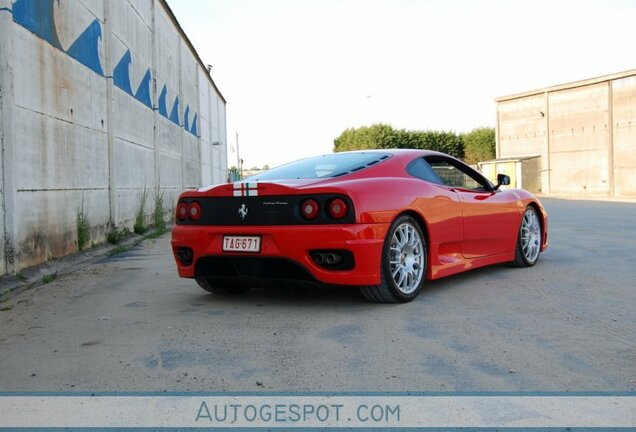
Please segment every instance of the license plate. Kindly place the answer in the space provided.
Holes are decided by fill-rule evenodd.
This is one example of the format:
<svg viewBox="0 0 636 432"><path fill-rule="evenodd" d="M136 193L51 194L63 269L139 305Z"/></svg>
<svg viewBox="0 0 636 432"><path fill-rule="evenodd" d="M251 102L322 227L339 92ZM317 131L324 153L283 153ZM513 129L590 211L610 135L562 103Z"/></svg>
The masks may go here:
<svg viewBox="0 0 636 432"><path fill-rule="evenodd" d="M261 237L257 236L224 236L223 241L223 252L247 252L256 253L260 252L261 242Z"/></svg>

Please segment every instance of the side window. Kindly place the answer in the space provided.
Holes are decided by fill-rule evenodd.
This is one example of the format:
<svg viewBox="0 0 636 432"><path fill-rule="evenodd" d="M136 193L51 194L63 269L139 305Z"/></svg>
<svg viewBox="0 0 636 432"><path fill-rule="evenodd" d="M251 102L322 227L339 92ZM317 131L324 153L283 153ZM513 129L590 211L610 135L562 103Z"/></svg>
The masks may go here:
<svg viewBox="0 0 636 432"><path fill-rule="evenodd" d="M407 167L407 172L413 176L429 182L442 185L445 184L442 180L428 163L422 158L418 158L410 163Z"/></svg>
<svg viewBox="0 0 636 432"><path fill-rule="evenodd" d="M478 180L445 159L446 158L435 156L426 157L426 160L432 169L445 185L456 188L481 191L486 190L485 185L478 181Z"/></svg>

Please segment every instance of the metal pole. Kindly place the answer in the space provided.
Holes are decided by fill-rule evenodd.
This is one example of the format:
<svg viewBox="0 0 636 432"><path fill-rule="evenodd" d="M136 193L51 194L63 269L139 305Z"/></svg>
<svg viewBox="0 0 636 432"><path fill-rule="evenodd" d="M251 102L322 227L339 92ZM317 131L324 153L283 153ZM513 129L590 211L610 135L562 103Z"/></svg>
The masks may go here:
<svg viewBox="0 0 636 432"><path fill-rule="evenodd" d="M16 196L17 192L16 181L16 153L18 141L14 140L16 127L14 120L14 112L18 111L14 106L14 73L12 63L14 56L14 38L14 33L18 34L13 25L12 16L6 9L0 12L0 165L0 186L2 190L0 197L0 274L15 273L16 265L13 248L16 243L18 229L15 228L21 226L16 208ZM1 2L3 6L8 2Z"/></svg>
<svg viewBox="0 0 636 432"><path fill-rule="evenodd" d="M543 184L542 187L542 192L547 194L551 194L551 130L550 117L551 119L550 108L550 92L546 91L545 94L545 112L546 144L546 161L543 169L547 169L547 178L546 190L543 190Z"/></svg>
<svg viewBox="0 0 636 432"><path fill-rule="evenodd" d="M237 170L240 166L240 162L239 145L239 136L238 132L235 133L236 141L237 160Z"/></svg>
<svg viewBox="0 0 636 432"><path fill-rule="evenodd" d="M607 181L609 190L607 194L611 197L615 197L615 164L614 155L615 157L614 148L614 126L613 103L613 81L609 79L608 84L608 155Z"/></svg>
<svg viewBox="0 0 636 432"><path fill-rule="evenodd" d="M237 163L237 173L240 173L241 169L240 159L239 146L239 136L238 132L235 132L236 142Z"/></svg>

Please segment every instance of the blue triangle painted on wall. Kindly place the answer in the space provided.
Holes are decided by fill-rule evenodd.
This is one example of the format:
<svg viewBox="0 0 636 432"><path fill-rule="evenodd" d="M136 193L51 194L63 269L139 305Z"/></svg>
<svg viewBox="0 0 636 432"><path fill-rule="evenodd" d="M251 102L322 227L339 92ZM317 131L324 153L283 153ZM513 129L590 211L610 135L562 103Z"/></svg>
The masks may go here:
<svg viewBox="0 0 636 432"><path fill-rule="evenodd" d="M150 92L151 71L148 68L135 94L135 98L141 102L148 107L152 109L152 102Z"/></svg>
<svg viewBox="0 0 636 432"><path fill-rule="evenodd" d="M13 18L14 22L22 26L60 50L63 50L57 34L54 16L54 0L17 0L12 4Z"/></svg>
<svg viewBox="0 0 636 432"><path fill-rule="evenodd" d="M118 87L127 93L133 96L130 80L129 69L131 62L131 57L130 50L127 50L122 57L115 67L113 71L113 81L114 85Z"/></svg>
<svg viewBox="0 0 636 432"><path fill-rule="evenodd" d="M158 110L161 115L167 118L168 118L167 105L166 106L167 89L166 85L164 85L161 91L158 101Z"/></svg>
<svg viewBox="0 0 636 432"><path fill-rule="evenodd" d="M180 97L176 96L173 105L169 119L174 123L180 126L181 126L179 120L179 98Z"/></svg>
<svg viewBox="0 0 636 432"><path fill-rule="evenodd" d="M98 20L96 18L70 47L67 51L67 54L97 73L103 76L103 69L102 69L99 57L99 44L101 37L101 26Z"/></svg>
<svg viewBox="0 0 636 432"><path fill-rule="evenodd" d="M197 122L197 113L195 113L190 131L193 135L198 137Z"/></svg>
<svg viewBox="0 0 636 432"><path fill-rule="evenodd" d="M189 130L189 111L190 109L188 104L184 112L184 125L183 125L186 130Z"/></svg>

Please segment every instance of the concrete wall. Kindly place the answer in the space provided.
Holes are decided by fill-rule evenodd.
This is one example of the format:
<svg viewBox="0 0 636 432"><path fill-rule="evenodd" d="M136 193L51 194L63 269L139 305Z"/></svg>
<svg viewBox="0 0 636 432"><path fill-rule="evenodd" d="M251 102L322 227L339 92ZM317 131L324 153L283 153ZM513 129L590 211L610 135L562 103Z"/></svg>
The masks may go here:
<svg viewBox="0 0 636 432"><path fill-rule="evenodd" d="M523 98L500 102L498 106L498 126L497 157L520 157L541 155L540 172L542 180L541 192L548 192L548 174L549 164L547 141L547 122L546 115L547 111L545 95L541 94Z"/></svg>
<svg viewBox="0 0 636 432"><path fill-rule="evenodd" d="M150 216L154 208L153 192L158 186L165 195L165 212L171 212L178 194L184 189L226 180L225 102L163 0L0 0L0 112L2 220L0 243L0 274L11 272L77 250L77 216L82 207L91 225L90 242L101 242L112 227L132 226L144 189L149 192L145 210Z"/></svg>
<svg viewBox="0 0 636 432"><path fill-rule="evenodd" d="M613 106L612 115L614 126L612 147L613 181L615 196L636 197L636 80L636 75L614 80L612 84L612 102Z"/></svg>
<svg viewBox="0 0 636 432"><path fill-rule="evenodd" d="M534 155L541 155L541 191L545 193L593 198L602 197L636 198L636 178L633 174L636 168L636 70L622 73L539 90L497 99L497 128L498 132L497 157L516 157Z"/></svg>

